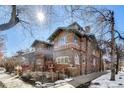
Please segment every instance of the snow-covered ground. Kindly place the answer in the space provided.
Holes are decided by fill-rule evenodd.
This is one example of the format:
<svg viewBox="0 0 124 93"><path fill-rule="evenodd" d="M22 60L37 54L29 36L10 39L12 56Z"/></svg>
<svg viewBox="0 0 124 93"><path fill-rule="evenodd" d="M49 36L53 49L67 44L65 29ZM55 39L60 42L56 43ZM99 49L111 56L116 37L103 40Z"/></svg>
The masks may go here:
<svg viewBox="0 0 124 93"><path fill-rule="evenodd" d="M48 88L76 88L68 83L66 82L73 80L73 78L68 78L64 80L59 80L54 83L57 84Z"/></svg>
<svg viewBox="0 0 124 93"><path fill-rule="evenodd" d="M66 82L62 83L61 83L54 86L48 87L51 88L75 88L75 87L71 85Z"/></svg>
<svg viewBox="0 0 124 93"><path fill-rule="evenodd" d="M88 87L91 88L124 88L124 72L119 72L116 76L116 80L114 81L110 81L110 76L111 74L110 73L103 75L100 77L92 81L90 86Z"/></svg>
<svg viewBox="0 0 124 93"><path fill-rule="evenodd" d="M100 77L92 81L90 86L88 87L91 88L124 88L124 71L119 72L116 76L116 80L114 81L110 81L110 77L111 73L106 73L108 74L103 75ZM4 72L3 71L2 69L0 72L0 81L8 88L34 88L33 86L24 82L17 77L19 76L13 76ZM55 82L54 81L54 85L47 87L50 88L75 88L75 87L67 83L69 81L73 80L73 78L69 78L64 80L59 80Z"/></svg>
<svg viewBox="0 0 124 93"><path fill-rule="evenodd" d="M12 76L3 72L1 73L0 74L0 81L8 88L33 88L33 86L24 82L17 77L19 76Z"/></svg>
<svg viewBox="0 0 124 93"><path fill-rule="evenodd" d="M73 80L72 78L67 78L63 80L59 80L53 83L47 83L43 84L40 82L34 82L37 84L35 86L39 88L73 88L75 87L66 82Z"/></svg>

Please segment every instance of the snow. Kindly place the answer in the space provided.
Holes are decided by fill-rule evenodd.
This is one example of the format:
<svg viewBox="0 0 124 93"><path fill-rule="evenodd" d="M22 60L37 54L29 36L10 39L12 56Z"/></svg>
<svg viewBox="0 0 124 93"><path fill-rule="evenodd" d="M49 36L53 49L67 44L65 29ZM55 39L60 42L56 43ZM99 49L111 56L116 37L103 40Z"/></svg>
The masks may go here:
<svg viewBox="0 0 124 93"><path fill-rule="evenodd" d="M0 67L0 73L4 73L6 71L5 68Z"/></svg>
<svg viewBox="0 0 124 93"><path fill-rule="evenodd" d="M110 72L106 74L101 76L102 77L99 77L91 82L91 86L90 84L89 88L124 88L124 71L122 71L118 73L115 77L116 80L114 81L110 81L111 72L110 74ZM18 76L13 76L4 72L5 73L0 73L0 81L8 88L34 88L33 86L24 82L20 79L19 80ZM64 80L59 80L53 83L40 84L40 82L37 82L38 87L41 87L41 85L48 88L76 88L68 83L68 81L74 80L72 79L74 78L67 78Z"/></svg>
<svg viewBox="0 0 124 93"><path fill-rule="evenodd" d="M19 76L11 76L10 74L4 73L0 73L0 81L8 88L33 88L33 86L24 82L17 77Z"/></svg>
<svg viewBox="0 0 124 93"><path fill-rule="evenodd" d="M75 87L71 85L66 82L62 83L60 83L56 85L49 87L47 88L75 88Z"/></svg>
<svg viewBox="0 0 124 93"><path fill-rule="evenodd" d="M73 78L67 78L63 80L59 80L54 83L57 84L51 87L52 88L76 88L68 83L66 82L73 80Z"/></svg>
<svg viewBox="0 0 124 93"><path fill-rule="evenodd" d="M8 88L35 88L33 86L24 82L20 79L19 79L18 75L13 76L15 75L11 75L4 72L6 71L2 68L0 68L1 69L0 74L0 81ZM74 87L66 82L73 80L72 78L67 78L64 80L59 80L53 83L49 83L41 84L41 82L35 82L37 87L41 87L56 88L74 88Z"/></svg>
<svg viewBox="0 0 124 93"><path fill-rule="evenodd" d="M73 80L72 78L67 78L63 80L59 80L54 83L57 84L58 84L67 82Z"/></svg>
<svg viewBox="0 0 124 93"><path fill-rule="evenodd" d="M123 73L122 71L118 73L115 77L116 80L114 81L110 81L110 79L111 73L110 73L103 75L100 77L92 81L90 86L88 87L91 88L124 88L124 71Z"/></svg>
<svg viewBox="0 0 124 93"><path fill-rule="evenodd" d="M57 80L56 82L52 83L46 83L42 84L41 82L38 81L34 83L37 84L35 86L39 88L74 88L74 87L66 82L73 80L72 78L67 78L63 80Z"/></svg>

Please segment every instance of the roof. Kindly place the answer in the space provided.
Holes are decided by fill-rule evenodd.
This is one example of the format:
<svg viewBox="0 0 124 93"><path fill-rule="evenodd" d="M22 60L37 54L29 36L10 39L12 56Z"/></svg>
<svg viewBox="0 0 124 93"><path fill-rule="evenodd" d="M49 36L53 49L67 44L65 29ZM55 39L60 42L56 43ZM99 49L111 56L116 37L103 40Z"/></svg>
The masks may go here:
<svg viewBox="0 0 124 93"><path fill-rule="evenodd" d="M48 42L39 40L35 40L31 46L32 47L33 47L37 44L40 43L45 44L50 46L54 45Z"/></svg>
<svg viewBox="0 0 124 93"><path fill-rule="evenodd" d="M82 27L76 22L74 22L68 26L68 28L75 29L79 31L84 31ZM75 28L76 25L77 28Z"/></svg>
<svg viewBox="0 0 124 93"><path fill-rule="evenodd" d="M95 35L91 33L85 33L84 32L83 37L86 37L91 40L97 41Z"/></svg>
<svg viewBox="0 0 124 93"><path fill-rule="evenodd" d="M96 48L103 52L105 51L99 47L98 42L94 34L90 33L85 33L84 36L88 39L92 41L97 45Z"/></svg>
<svg viewBox="0 0 124 93"><path fill-rule="evenodd" d="M58 34L64 30L64 31L76 33L75 34L80 37L85 37L90 40L96 43L97 44L97 48L101 50L98 45L97 39L96 38L94 34L90 33L86 33L86 31L76 22L75 22L70 25L66 27L58 27L52 34L48 39L49 41L50 39L50 42L54 40L56 37L57 35L58 37Z"/></svg>
<svg viewBox="0 0 124 93"><path fill-rule="evenodd" d="M75 22L70 25L66 27L58 27L52 34L52 35L47 39L51 41L54 40L54 39L58 34L64 30L66 31L75 33L76 35L80 37L80 36L84 35L81 33L84 32L83 28L76 22Z"/></svg>

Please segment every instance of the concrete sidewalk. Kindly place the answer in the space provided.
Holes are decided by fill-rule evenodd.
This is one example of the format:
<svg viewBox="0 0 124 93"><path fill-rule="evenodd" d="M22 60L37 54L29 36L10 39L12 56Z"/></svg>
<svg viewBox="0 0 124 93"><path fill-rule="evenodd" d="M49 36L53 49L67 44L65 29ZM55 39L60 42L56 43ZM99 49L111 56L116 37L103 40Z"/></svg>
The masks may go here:
<svg viewBox="0 0 124 93"><path fill-rule="evenodd" d="M75 77L73 80L68 82L69 84L75 87L77 87L81 85L91 81L101 76L102 75L109 73L106 71L104 72L96 72L89 74Z"/></svg>

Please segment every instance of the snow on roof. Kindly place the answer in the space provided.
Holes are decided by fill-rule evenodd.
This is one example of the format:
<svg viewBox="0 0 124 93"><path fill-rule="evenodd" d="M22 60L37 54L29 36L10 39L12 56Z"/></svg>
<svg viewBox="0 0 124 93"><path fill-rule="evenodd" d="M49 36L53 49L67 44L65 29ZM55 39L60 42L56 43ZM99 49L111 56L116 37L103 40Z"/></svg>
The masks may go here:
<svg viewBox="0 0 124 93"><path fill-rule="evenodd" d="M48 42L40 40L36 40L32 43L31 47L33 47L37 44L39 43L52 46L52 44Z"/></svg>

